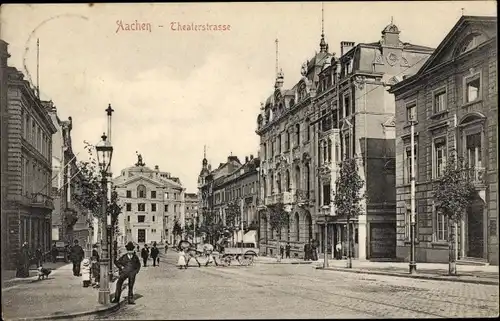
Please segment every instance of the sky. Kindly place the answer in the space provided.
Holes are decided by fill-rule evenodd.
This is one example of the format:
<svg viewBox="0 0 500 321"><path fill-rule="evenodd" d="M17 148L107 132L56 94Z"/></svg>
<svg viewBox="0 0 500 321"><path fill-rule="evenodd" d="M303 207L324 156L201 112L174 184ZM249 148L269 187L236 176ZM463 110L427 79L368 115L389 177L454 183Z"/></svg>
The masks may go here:
<svg viewBox="0 0 500 321"><path fill-rule="evenodd" d="M232 153L242 161L251 154L258 156L259 138L255 132L260 105L274 90L276 59L275 38L279 39L279 67L284 71L284 88L291 88L300 78L301 64L318 52L321 32L321 2L272 3L96 4L60 4L2 5L0 37L9 43L9 64L30 75L32 83L36 85L36 40L40 40L39 61L39 80L41 99L53 101L62 120L73 117L72 148L80 159L87 159L83 141L97 143L107 127L105 110L110 102L115 111L112 120L112 143L114 148L112 170L115 175L122 169L133 165L137 161L136 150L141 154L146 165L152 169L156 165L180 179L188 192L195 192L205 144L207 148L207 158L214 168ZM496 16L496 1L412 1L408 2L324 2L324 31L330 50L340 55L340 41L373 42L380 40L382 30L392 19L401 31L401 41L436 48L462 14L475 15ZM231 25L228 31L179 31L177 25L197 24ZM140 31L122 30L135 21L151 25L151 29ZM124 27L117 32L119 20Z"/></svg>

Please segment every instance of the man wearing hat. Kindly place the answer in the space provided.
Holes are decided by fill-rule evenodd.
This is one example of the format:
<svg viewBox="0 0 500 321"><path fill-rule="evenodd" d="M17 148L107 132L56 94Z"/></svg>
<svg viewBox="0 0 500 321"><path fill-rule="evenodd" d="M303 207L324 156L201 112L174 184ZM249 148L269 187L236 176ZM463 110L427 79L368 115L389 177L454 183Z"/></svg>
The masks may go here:
<svg viewBox="0 0 500 321"><path fill-rule="evenodd" d="M136 276L142 266L138 257L134 251L135 247L132 242L128 242L126 246L127 253L122 256L118 259L115 259L115 265L119 268L120 274L116 286L116 290L114 298L111 302L114 303L118 303L120 299L123 282L128 279L128 304L134 304L133 291Z"/></svg>

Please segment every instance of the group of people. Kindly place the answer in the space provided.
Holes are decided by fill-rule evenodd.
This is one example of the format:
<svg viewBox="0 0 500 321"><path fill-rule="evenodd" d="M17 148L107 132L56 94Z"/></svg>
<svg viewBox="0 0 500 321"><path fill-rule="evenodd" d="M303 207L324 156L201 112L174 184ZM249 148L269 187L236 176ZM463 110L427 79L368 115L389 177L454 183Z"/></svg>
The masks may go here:
<svg viewBox="0 0 500 321"><path fill-rule="evenodd" d="M280 248L280 254L282 259L283 259L285 255L286 258L290 258L291 246L289 242L288 242L286 246L281 245Z"/></svg>
<svg viewBox="0 0 500 321"><path fill-rule="evenodd" d="M40 246L37 247L33 254L29 247L27 242L24 242L19 252L18 256L16 272L16 277L20 278L24 278L29 277L29 269L34 263L38 267L40 267L44 261L44 257L43 252Z"/></svg>
<svg viewBox="0 0 500 321"><path fill-rule="evenodd" d="M160 261L159 254L159 249L157 248L157 244L158 243L154 242L151 249L148 248L147 244L145 244L143 248L140 252L141 252L141 257L143 261L143 266L147 268L147 264L149 257L151 257L153 261L153 266L159 266ZM137 244L137 251L139 252L140 247ZM167 249L167 245L165 248ZM165 252L166 254L166 249Z"/></svg>

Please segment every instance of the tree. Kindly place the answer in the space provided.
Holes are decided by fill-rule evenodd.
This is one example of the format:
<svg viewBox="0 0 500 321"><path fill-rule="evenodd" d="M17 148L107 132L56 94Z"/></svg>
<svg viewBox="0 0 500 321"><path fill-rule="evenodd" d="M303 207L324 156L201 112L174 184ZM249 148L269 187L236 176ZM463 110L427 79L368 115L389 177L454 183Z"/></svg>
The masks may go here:
<svg viewBox="0 0 500 321"><path fill-rule="evenodd" d="M181 236L182 234L182 228L178 220L176 219L173 226L173 230L172 231L174 236Z"/></svg>
<svg viewBox="0 0 500 321"><path fill-rule="evenodd" d="M352 268L351 253L351 246L350 223L351 219L357 217L362 211L361 202L365 195L361 195L360 191L363 187L364 183L358 173L358 167L355 158L343 160L340 166L339 174L336 181L336 187L334 195L334 202L338 216L344 216L347 220L347 237L348 259L347 267Z"/></svg>
<svg viewBox="0 0 500 321"><path fill-rule="evenodd" d="M289 222L289 213L285 209L284 203L278 203L273 205L268 206L269 218L269 224L272 230L276 231L278 235L277 250L278 260L279 262L281 258L280 253L280 246L282 233L281 232L284 227L288 226Z"/></svg>
<svg viewBox="0 0 500 321"><path fill-rule="evenodd" d="M227 231L228 231L233 235L234 235L234 231L237 230L238 226L238 222L241 216L241 210L237 203L233 202L229 203L225 211L225 220L224 225Z"/></svg>
<svg viewBox="0 0 500 321"><path fill-rule="evenodd" d="M77 164L82 178L77 181L78 187L80 192L75 195L75 202L79 203L84 208L90 211L93 216L100 219L102 216L102 204L103 198L107 199L107 194L104 193L101 182L101 175L93 152L96 147L84 141L86 151L88 152L89 156L87 161L81 161ZM122 211L122 207L119 201L119 196L115 187L113 187L110 200L107 201L107 210L106 215L110 215L113 228L113 231L118 235L118 218Z"/></svg>
<svg viewBox="0 0 500 321"><path fill-rule="evenodd" d="M436 182L433 187L436 212L440 213L445 216L448 223L449 264L449 275L457 275L455 248L456 225L460 220L466 210L470 205L474 197L475 189L472 181L473 169L468 167L464 162L462 158L457 159L454 150L446 165L442 176Z"/></svg>

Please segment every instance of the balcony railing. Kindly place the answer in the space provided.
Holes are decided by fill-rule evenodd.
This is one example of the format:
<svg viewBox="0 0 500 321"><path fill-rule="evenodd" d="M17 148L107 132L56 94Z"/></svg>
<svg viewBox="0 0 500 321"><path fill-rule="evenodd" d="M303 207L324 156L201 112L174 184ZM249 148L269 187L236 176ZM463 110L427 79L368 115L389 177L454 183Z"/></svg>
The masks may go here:
<svg viewBox="0 0 500 321"><path fill-rule="evenodd" d="M265 199L265 205L267 206L276 204L280 203L285 204L291 204L293 200L292 198L292 194L289 192L284 192L280 193L268 196Z"/></svg>
<svg viewBox="0 0 500 321"><path fill-rule="evenodd" d="M300 203L307 204L312 203L314 199L314 195L313 191L301 190L296 190L295 193L294 198L296 203Z"/></svg>
<svg viewBox="0 0 500 321"><path fill-rule="evenodd" d="M475 186L481 186L485 185L485 181L484 177L485 173L485 168L481 167L477 167L470 169L470 170L469 174Z"/></svg>
<svg viewBox="0 0 500 321"><path fill-rule="evenodd" d="M53 200L51 197L40 193L32 193L30 205L33 207L38 207L43 208L54 209Z"/></svg>

